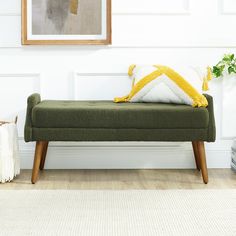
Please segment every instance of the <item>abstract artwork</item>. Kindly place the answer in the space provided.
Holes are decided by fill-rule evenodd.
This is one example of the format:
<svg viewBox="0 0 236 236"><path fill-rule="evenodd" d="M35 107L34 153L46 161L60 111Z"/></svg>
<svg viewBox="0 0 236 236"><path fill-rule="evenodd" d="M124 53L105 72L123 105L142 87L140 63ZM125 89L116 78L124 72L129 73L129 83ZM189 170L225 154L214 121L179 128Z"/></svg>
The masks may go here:
<svg viewBox="0 0 236 236"><path fill-rule="evenodd" d="M97 44L111 44L111 0L22 0L22 44Z"/></svg>

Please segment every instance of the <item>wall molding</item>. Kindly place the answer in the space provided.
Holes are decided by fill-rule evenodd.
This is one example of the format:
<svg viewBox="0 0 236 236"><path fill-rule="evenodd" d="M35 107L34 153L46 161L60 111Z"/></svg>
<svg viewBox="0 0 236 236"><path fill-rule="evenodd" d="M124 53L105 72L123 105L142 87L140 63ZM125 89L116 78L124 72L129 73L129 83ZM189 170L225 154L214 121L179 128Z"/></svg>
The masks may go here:
<svg viewBox="0 0 236 236"><path fill-rule="evenodd" d="M124 45L120 45L116 44L118 45L113 45L108 47L109 50L109 48L114 49L234 49L236 48L236 44L234 45L228 45L230 46L224 45L213 45L215 46L209 45L186 45L188 46L180 45L148 45L150 46L142 45Z"/></svg>
<svg viewBox="0 0 236 236"><path fill-rule="evenodd" d="M75 71L74 74L76 76L127 76L127 73L117 72L118 73L114 72L92 72L94 73L88 72L81 72Z"/></svg>
<svg viewBox="0 0 236 236"><path fill-rule="evenodd" d="M34 73L29 73L31 72L27 73L29 72L23 73L12 73L0 72L0 77L39 77L39 81L40 79L41 72L40 74L40 72Z"/></svg>
<svg viewBox="0 0 236 236"><path fill-rule="evenodd" d="M119 79L126 80L126 81L131 83L132 82L128 80L128 76L127 73L113 72L92 72L94 73L86 72L81 72L75 71L73 75L73 80L72 84L73 90L73 99L76 100L81 99L78 96L79 93L78 88L80 88L79 83L86 79L87 78L100 77L101 77L102 80L106 80L109 82L112 80L114 81L114 77L119 77ZM110 97L108 98L104 98L107 99L112 99L115 97ZM98 78L97 79L97 80L93 80L97 83L98 81ZM116 94L114 94L114 96L119 96ZM86 100L88 99L89 101L89 98L85 98ZM84 99L82 97L82 99L83 101ZM112 77L113 79L111 79ZM83 97L83 95L81 96ZM95 100L97 100L96 98Z"/></svg>
<svg viewBox="0 0 236 236"><path fill-rule="evenodd" d="M168 12L167 3L165 3L159 10L158 7L151 9L149 8L142 10L142 2L136 11L130 6L128 7L120 5L113 11L113 15L118 17L121 16L121 17L116 19L118 23L120 19L122 20L122 16L130 15L135 17L136 16L144 16L145 22L150 22L145 17L159 15L177 15L175 19L179 18L178 15L191 15L193 12L193 18L195 13L194 5L193 3L191 7L191 0L183 0L177 2L179 3L173 5L172 9L169 10L173 12ZM128 39L123 41L117 41L118 44L107 47L100 47L104 49L106 48L111 49L119 48L124 49L139 49L180 48L229 48L236 49L236 43L232 40L228 39L225 36L225 40L220 40L216 44L212 46L208 41L203 39L196 43L195 40L191 46L191 41L185 42L190 45L179 45L183 42L181 41L175 42L174 40L169 43L171 45L166 45L165 41L160 42L161 45L157 45L158 43L158 39L155 41L151 41L149 45L147 45L149 40L145 40L142 46L142 41L139 41L138 45L134 46L132 44ZM6 17L6 19L2 18L2 22L11 22L14 28L13 32L15 32L18 34L9 34L9 41L8 36L4 37L4 39L0 48L20 48L24 50L25 47L20 46L20 29L18 32L20 21L20 15L21 17L19 6L15 4L2 3L3 9L0 13L0 17ZM236 8L232 3L232 11L227 0L217 0L214 4L214 9L218 10L219 18L221 14L225 15L232 14L236 14ZM41 46L26 46L29 48L35 49ZM7 18L6 16L11 16L17 18L16 21L10 17ZM50 46L58 49L64 47L58 46ZM121 28L118 24L119 28L114 30L115 31L117 30L122 31L122 26ZM74 47L79 50L83 48L78 46ZM153 6L157 5L153 1L152 0ZM205 6L209 8L210 3ZM225 35L227 35L228 30L223 30L226 31ZM46 46L45 50L51 48ZM93 50L99 47L92 47ZM136 18L131 21L135 22ZM14 0L17 2L21 0ZM162 5L158 3L157 6ZM228 40L229 43L225 45ZM175 18L173 17L173 23ZM66 47L70 50L70 47ZM226 3L228 4L226 8ZM116 27L116 24L113 25ZM7 35L5 32L4 35ZM224 20L228 20L224 18ZM188 26L188 28L192 26Z"/></svg>
<svg viewBox="0 0 236 236"><path fill-rule="evenodd" d="M95 141L91 142L79 141L77 142L50 142L50 146L53 147L71 147L90 148L88 149L95 148L141 148L152 148L165 149L170 147L173 148L182 148L186 147L185 142L151 142L133 141L128 142L110 141L111 142L106 141L98 142ZM23 141L22 137L20 140Z"/></svg>
<svg viewBox="0 0 236 236"><path fill-rule="evenodd" d="M187 11L173 12L144 12L140 11L134 12L113 12L112 15L117 16L187 16L191 15L189 11L185 10Z"/></svg>
<svg viewBox="0 0 236 236"><path fill-rule="evenodd" d="M112 15L116 16L131 15L149 16L156 15L190 15L190 0L182 0L183 2L183 9L181 10L175 10L171 11L161 10L158 11L158 9L153 11L118 11L114 10L112 13ZM21 16L21 11L17 7L16 11L10 12L0 12L0 17L3 16Z"/></svg>
<svg viewBox="0 0 236 236"><path fill-rule="evenodd" d="M222 15L227 15L225 16L230 15L236 15L236 8L232 10L233 9L227 10L225 6L227 1L228 0L218 0L219 13Z"/></svg>
<svg viewBox="0 0 236 236"><path fill-rule="evenodd" d="M172 12L145 12L141 11L133 12L116 12L116 11L111 14L114 16L128 16L126 15L135 16L156 16L154 15L161 16L186 16L191 15L189 11L187 9L186 11ZM0 17L9 16L21 16L21 13L17 13L17 12L15 13L0 13Z"/></svg>
<svg viewBox="0 0 236 236"><path fill-rule="evenodd" d="M98 49L106 50L119 49L131 49L129 50L138 49L142 50L145 49L151 49L149 50L156 49L225 49L227 50L232 49L236 49L236 44L234 45L205 45L186 45L188 46L180 45L151 45L147 46L143 45L128 45L130 44L124 45L120 45L116 44L118 45L100 46L88 46L90 47L82 46L84 47L78 46L58 46L54 45L52 46L48 45L40 46L35 46L31 45L25 46L19 45L21 46L4 46L0 45L0 50L10 50L8 49L15 50L25 50L26 54L28 49L31 50L35 49L36 50L48 50L46 51L55 50L64 50L66 49L68 51L73 50L71 51L78 50L86 50L90 51Z"/></svg>
<svg viewBox="0 0 236 236"><path fill-rule="evenodd" d="M128 15L139 16L147 16L160 15L167 16L171 15L176 16L181 15L179 16L186 15L190 15L190 0L182 0L183 8L182 10L174 10L172 11L160 10L153 8L156 10L148 11L138 11L134 10L124 11L118 11L114 10L112 13L112 15L117 16L124 16Z"/></svg>
<svg viewBox="0 0 236 236"><path fill-rule="evenodd" d="M32 77L36 77L38 81L37 82L37 92L41 93L41 73L39 72L35 72L31 73L31 72L18 73L14 73L0 72L0 77L19 77L23 78L28 77L26 78Z"/></svg>
<svg viewBox="0 0 236 236"><path fill-rule="evenodd" d="M179 169L195 169L195 164L193 155L193 151L188 148L182 147L159 147L127 146L108 147L102 146L95 147L87 146L68 147L58 146L59 147L49 146L48 155L46 162L46 169ZM207 162L209 168L230 168L230 150L207 150ZM33 148L24 149L20 148L21 164L21 169L31 169L32 167L34 152Z"/></svg>
<svg viewBox="0 0 236 236"><path fill-rule="evenodd" d="M6 1L0 1L0 16L5 16L20 15L21 11L21 0L8 0Z"/></svg>
<svg viewBox="0 0 236 236"><path fill-rule="evenodd" d="M0 17L7 16L21 16L21 13L14 12L16 13L12 12L13 13L8 12L10 13L0 13Z"/></svg>
<svg viewBox="0 0 236 236"><path fill-rule="evenodd" d="M229 126L228 129L226 127L228 126L228 122L224 121L225 120L229 120L224 117L228 116L232 117L232 113L236 112L233 110L232 109L232 103L230 107L230 114L228 110L224 108L230 105L224 104L224 102L230 91L227 91L225 87L227 87L226 84L230 85L230 90L236 91L234 90L236 84L234 82L233 84L231 83L235 81L235 76L229 77L231 76L226 76L225 78L221 79L220 83L221 83L220 91L221 93L221 104L220 102L221 110L221 115L222 113L221 120L221 140L233 140L235 139L235 135L234 137L231 132L227 134L227 129L228 131L229 130ZM235 130L235 127L232 123L230 126L230 130ZM235 97L232 94L231 95L231 100L234 100ZM233 96L233 99L232 97ZM232 121L232 118L231 119Z"/></svg>
<svg viewBox="0 0 236 236"><path fill-rule="evenodd" d="M12 73L0 72L0 78L9 78L13 77L14 79L14 77L18 78L18 77L22 79L26 79L31 78L36 79L35 88L35 92L41 93L41 73L39 72L26 72ZM20 135L19 136L19 140L23 140L24 137Z"/></svg>
<svg viewBox="0 0 236 236"><path fill-rule="evenodd" d="M187 10L186 11L174 12L144 12L140 11L134 12L113 12L112 15L115 16L128 16L126 15L135 16L188 16L192 14ZM0 17L9 16L21 16L21 13L0 13Z"/></svg>

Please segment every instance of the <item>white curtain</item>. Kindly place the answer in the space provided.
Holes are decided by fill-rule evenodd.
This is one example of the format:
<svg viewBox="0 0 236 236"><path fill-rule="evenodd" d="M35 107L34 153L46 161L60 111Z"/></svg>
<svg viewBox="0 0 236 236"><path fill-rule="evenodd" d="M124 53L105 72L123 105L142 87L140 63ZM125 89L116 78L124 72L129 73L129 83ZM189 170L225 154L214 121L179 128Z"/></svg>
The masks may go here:
<svg viewBox="0 0 236 236"><path fill-rule="evenodd" d="M20 162L19 153L18 138L17 127L15 123L8 123L4 124L0 124L0 181L1 183L10 182L14 177L20 173Z"/></svg>

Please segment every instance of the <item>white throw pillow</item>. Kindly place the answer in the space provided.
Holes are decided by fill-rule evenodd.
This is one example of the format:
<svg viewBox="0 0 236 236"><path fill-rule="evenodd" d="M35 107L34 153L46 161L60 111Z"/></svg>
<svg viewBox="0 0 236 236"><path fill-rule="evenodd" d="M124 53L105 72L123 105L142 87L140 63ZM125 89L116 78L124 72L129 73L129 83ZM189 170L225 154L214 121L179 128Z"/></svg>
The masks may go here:
<svg viewBox="0 0 236 236"><path fill-rule="evenodd" d="M197 107L201 106L205 107L208 105L206 98L202 94L202 81L197 72L192 68L184 68L178 67L178 73L173 69L169 67L161 65L141 66L135 65L131 65L129 69L129 76L133 79L132 88L130 94L124 97L120 98L115 98L114 102L151 102L170 103L185 104Z"/></svg>

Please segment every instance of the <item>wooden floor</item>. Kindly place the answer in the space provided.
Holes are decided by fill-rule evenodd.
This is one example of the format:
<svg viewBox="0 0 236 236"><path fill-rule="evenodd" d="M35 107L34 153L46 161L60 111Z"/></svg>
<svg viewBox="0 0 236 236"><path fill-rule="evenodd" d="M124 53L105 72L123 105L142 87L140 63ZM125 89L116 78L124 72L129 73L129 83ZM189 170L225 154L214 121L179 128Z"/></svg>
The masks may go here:
<svg viewBox="0 0 236 236"><path fill-rule="evenodd" d="M234 172L230 169L209 169L209 182L206 186L202 181L201 173L196 170L45 170L40 172L40 179L35 185L31 184L31 170L22 170L20 175L11 183L0 184L0 190L5 189L90 189L88 190L105 189L119 190L128 189L209 189L232 188L236 188L236 172Z"/></svg>

